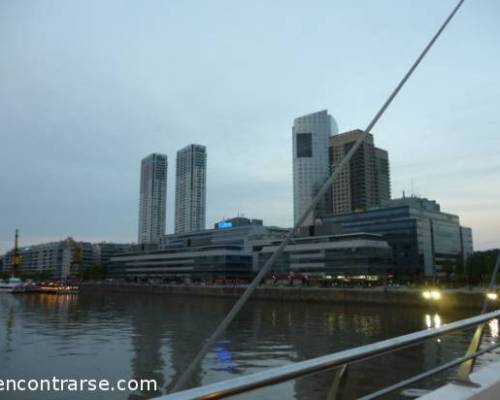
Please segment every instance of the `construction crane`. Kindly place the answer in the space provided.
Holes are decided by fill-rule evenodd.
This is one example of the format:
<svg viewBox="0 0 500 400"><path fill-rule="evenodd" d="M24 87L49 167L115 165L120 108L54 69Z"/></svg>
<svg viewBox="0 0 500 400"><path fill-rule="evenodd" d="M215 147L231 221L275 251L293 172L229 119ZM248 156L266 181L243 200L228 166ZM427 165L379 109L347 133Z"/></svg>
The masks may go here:
<svg viewBox="0 0 500 400"><path fill-rule="evenodd" d="M18 275L21 263L21 257L19 249L19 231L20 230L16 229L15 234L15 240L13 253L12 260L12 276L17 277Z"/></svg>
<svg viewBox="0 0 500 400"><path fill-rule="evenodd" d="M72 237L68 237L68 240L71 246L72 251L69 275L72 281L77 281L81 279L82 271L82 247L81 243L75 241Z"/></svg>

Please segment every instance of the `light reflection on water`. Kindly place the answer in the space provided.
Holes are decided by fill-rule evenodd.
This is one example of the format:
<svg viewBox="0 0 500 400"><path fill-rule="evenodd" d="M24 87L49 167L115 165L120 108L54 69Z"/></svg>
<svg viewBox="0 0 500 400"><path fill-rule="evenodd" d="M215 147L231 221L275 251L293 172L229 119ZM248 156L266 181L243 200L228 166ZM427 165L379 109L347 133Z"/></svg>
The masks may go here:
<svg viewBox="0 0 500 400"><path fill-rule="evenodd" d="M3 377L50 377L126 379L156 379L162 390L155 393L74 393L74 399L143 399L164 393L167 387L180 376L203 342L233 303L230 299L175 297L140 294L83 294L76 296L34 295L16 296L0 293L0 369ZM252 301L244 309L196 372L192 385L200 385L302 360L420 330L438 326L472 315L471 311L439 313L407 308L346 306L325 304ZM395 382L464 354L471 331L444 336L440 341L432 340L409 349L350 366L344 390L344 398L352 398ZM333 379L332 372L304 378L240 397L245 398L271 398L324 399ZM498 320L492 320L485 331L485 338L491 342L498 338ZM22 400L41 398L32 393L18 393L12 398ZM428 380L423 386L436 386L444 381L442 376ZM64 395L54 394L51 399L65 399ZM490 355L483 360L493 360Z"/></svg>
<svg viewBox="0 0 500 400"><path fill-rule="evenodd" d="M442 326L442 321L441 317L437 312L433 315L429 314L425 314L425 324L428 329L434 328L438 328Z"/></svg>
<svg viewBox="0 0 500 400"><path fill-rule="evenodd" d="M490 337L493 339L494 339L498 338L499 334L499 324L498 319L493 319L488 322L488 325L490 333ZM495 343L495 339L490 342Z"/></svg>

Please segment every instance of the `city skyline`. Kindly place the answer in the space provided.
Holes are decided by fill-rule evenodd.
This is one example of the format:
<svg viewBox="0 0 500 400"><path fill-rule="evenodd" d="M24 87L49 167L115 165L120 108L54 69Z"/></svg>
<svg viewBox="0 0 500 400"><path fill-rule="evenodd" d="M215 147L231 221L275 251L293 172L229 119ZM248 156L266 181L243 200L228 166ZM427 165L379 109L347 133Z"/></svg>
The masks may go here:
<svg viewBox="0 0 500 400"><path fill-rule="evenodd" d="M293 220L290 122L295 116L328 108L343 130L362 129L455 2L426 0L417 3L405 0L400 2L383 1L358 7L344 0L334 4L318 0L313 7L290 1L285 9L279 4L256 3L239 6L222 0L211 5L154 2L145 7L129 2L88 2L84 4L10 2L2 5L1 50L5 60L0 73L0 127L3 137L0 165L1 200L0 255L12 247L15 227L20 228L22 244L46 242L72 236L81 240L129 242L137 237L137 162L143 155L166 148L179 148L186 143L203 143L214 151L207 171L211 178L207 204L207 225L238 212L258 216L273 225L290 226ZM476 249L497 247L500 230L495 223L500 218L499 191L500 168L496 151L500 144L498 132L500 80L496 73L500 66L496 42L500 29L494 17L500 10L499 2L489 0L479 3L467 3L374 131L377 145L391 152L392 197L399 197L403 190L437 200L473 228ZM167 212L167 231L173 231L173 206ZM169 180L168 203L173 204L174 182ZM204 28L197 33L189 29L192 23ZM277 30L276 19L285 21ZM207 24L207 18L220 24Z"/></svg>

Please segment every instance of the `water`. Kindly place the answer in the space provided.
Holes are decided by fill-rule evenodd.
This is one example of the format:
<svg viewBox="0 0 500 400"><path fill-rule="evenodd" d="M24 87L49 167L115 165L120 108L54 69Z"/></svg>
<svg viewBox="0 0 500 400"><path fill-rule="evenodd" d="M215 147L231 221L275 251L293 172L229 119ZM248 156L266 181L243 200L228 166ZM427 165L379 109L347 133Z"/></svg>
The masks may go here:
<svg viewBox="0 0 500 400"><path fill-rule="evenodd" d="M119 379L156 379L160 390L144 392L71 392L71 399L145 399L165 393L166 388L180 376L201 345L235 300L226 299L140 294L95 294L83 293L75 296L33 295L12 295L4 293L0 295L0 378L106 378L113 382ZM226 335L208 355L191 383L195 386L259 371L268 367L306 359L446 323L473 315L471 311L458 311L438 314L430 310L388 307L369 307L306 303L285 303L269 301L250 301L229 329ZM432 340L412 348L350 366L342 393L344 399L355 398L464 354L471 335L470 331ZM325 399L334 375L330 371L244 395L238 398ZM56 393L10 392L8 399L66 399L69 393ZM443 383L452 372L448 372L411 387L435 387ZM498 340L498 320L486 327L485 344ZM495 354L483 356L480 364L499 357Z"/></svg>

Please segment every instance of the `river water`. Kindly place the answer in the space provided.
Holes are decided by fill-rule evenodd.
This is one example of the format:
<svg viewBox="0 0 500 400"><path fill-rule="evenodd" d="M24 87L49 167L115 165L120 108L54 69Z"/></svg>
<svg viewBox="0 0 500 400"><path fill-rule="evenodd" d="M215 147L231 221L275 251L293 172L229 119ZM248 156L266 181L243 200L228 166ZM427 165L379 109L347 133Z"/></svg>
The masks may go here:
<svg viewBox="0 0 500 400"><path fill-rule="evenodd" d="M1 398L26 400L31 399L104 399L109 400L150 398L165 393L170 384L180 377L202 342L213 330L235 300L227 299L160 295L156 294L90 293L68 296L46 295L14 295L0 292L0 379L12 378L39 379L55 377L64 378L107 379L112 382L121 379L155 379L159 387L158 391L110 392L78 392L70 393L10 392ZM471 316L473 311L436 312L432 310L374 306L348 306L318 303L285 303L273 301L250 301L197 371L191 385L206 384L321 355L393 337ZM355 398L464 354L472 331L467 331L431 340L421 345L350 366L342 390L342 399ZM237 397L241 399L325 399L333 378L333 373L329 371ZM442 384L451 375L451 371L411 387L416 388L431 388ZM498 321L494 320L486 326L485 344L498 340ZM500 358L498 353L482 356L481 364ZM401 392L389 398L401 398Z"/></svg>

